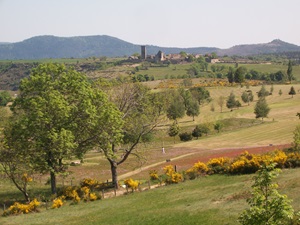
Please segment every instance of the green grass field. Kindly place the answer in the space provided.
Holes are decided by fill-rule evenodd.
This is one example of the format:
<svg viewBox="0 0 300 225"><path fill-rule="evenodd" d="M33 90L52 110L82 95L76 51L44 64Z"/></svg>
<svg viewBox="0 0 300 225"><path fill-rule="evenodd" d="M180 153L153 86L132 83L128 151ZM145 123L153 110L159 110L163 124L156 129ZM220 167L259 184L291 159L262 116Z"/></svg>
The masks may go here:
<svg viewBox="0 0 300 225"><path fill-rule="evenodd" d="M178 224L233 225L238 224L236 220L241 212L248 207L246 200L249 196L249 192L253 183L252 175L230 176L214 175L208 177L173 185L153 189L145 191L88 203L81 203L77 205L66 205L59 209L41 209L40 213L10 217L0 217L0 224L5 225L38 225L45 224L49 225L66 224L87 225L92 224L121 225L128 224L126 225L143 224L147 225L156 224ZM278 179L279 189L280 193L287 194L290 199L294 199L292 205L296 211L300 209L300 196L297 194L300 187L300 169L295 169L291 170L284 170L280 175Z"/></svg>

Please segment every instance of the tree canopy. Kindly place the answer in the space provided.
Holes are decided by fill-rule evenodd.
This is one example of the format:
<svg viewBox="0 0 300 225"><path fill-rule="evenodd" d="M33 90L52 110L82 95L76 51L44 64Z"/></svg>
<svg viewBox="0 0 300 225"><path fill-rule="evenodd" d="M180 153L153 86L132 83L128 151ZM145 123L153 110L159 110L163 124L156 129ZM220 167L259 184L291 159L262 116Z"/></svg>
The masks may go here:
<svg viewBox="0 0 300 225"><path fill-rule="evenodd" d="M63 172L66 170L63 160L75 156L80 158L89 150L94 146L98 145L102 148L107 148L110 144L111 139L119 140L122 136L120 129L122 126L121 115L115 106L109 102L105 94L101 91L94 89L84 76L73 69L60 64L42 64L35 68L29 77L22 80L20 86L20 94L15 100L12 106L14 117L12 120L10 129L5 130L6 142L8 148L13 149L18 152L20 156L24 155L28 156L31 164L37 171L44 172L50 172L52 193L56 194L56 174Z"/></svg>

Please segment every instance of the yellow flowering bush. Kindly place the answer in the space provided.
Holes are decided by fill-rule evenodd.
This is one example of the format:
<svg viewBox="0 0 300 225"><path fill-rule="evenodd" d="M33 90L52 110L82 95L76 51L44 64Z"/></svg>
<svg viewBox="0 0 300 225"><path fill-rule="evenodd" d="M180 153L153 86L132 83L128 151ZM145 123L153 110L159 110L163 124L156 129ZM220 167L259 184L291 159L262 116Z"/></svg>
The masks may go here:
<svg viewBox="0 0 300 225"><path fill-rule="evenodd" d="M95 188L99 186L100 184L97 180L89 178L87 178L83 179L80 183L81 187L88 187L93 190Z"/></svg>
<svg viewBox="0 0 300 225"><path fill-rule="evenodd" d="M275 162L277 167L284 168L286 162L288 157L285 152L284 152L281 150L277 150L271 153L272 157L273 160L271 161Z"/></svg>
<svg viewBox="0 0 300 225"><path fill-rule="evenodd" d="M259 155L255 155L251 154L250 155L248 151L245 151L237 157L232 161L229 167L229 173L234 174L248 174L256 172L260 167L261 164L262 166L263 158Z"/></svg>
<svg viewBox="0 0 300 225"><path fill-rule="evenodd" d="M51 209L52 207L52 209L61 208L59 207L63 206L63 200L66 198L64 196L60 196L60 197L54 199L52 205Z"/></svg>
<svg viewBox="0 0 300 225"><path fill-rule="evenodd" d="M167 165L169 166L165 166L163 169L167 177L166 177L165 181L167 184L178 183L181 181L182 181L182 176L181 174L176 172L173 167L172 165Z"/></svg>
<svg viewBox="0 0 300 225"><path fill-rule="evenodd" d="M293 153L288 153L286 163L285 161L285 166L289 168L291 168L300 167L300 153L296 152L291 152Z"/></svg>
<svg viewBox="0 0 300 225"><path fill-rule="evenodd" d="M22 204L18 202L16 202L12 205L6 210L4 211L3 215L5 216L12 215L27 214L33 212L38 212L37 208L41 203L36 199L35 199L28 204Z"/></svg>
<svg viewBox="0 0 300 225"><path fill-rule="evenodd" d="M228 170L227 169L229 163L229 159L227 158L222 157L218 158L214 158L209 160L207 164L208 168L209 168L209 172L214 173L224 173Z"/></svg>
<svg viewBox="0 0 300 225"><path fill-rule="evenodd" d="M127 187L132 189L132 193L135 189L136 191L140 183L139 182L134 180L131 178L127 179L124 181L124 183Z"/></svg>
<svg viewBox="0 0 300 225"><path fill-rule="evenodd" d="M188 175L189 179L194 179L200 175L202 175L206 174L209 170L209 169L205 163L198 161L200 162L195 163L193 167L187 170L186 173Z"/></svg>
<svg viewBox="0 0 300 225"><path fill-rule="evenodd" d="M149 173L151 181L152 180L159 180L158 172L156 170L151 170Z"/></svg>
<svg viewBox="0 0 300 225"><path fill-rule="evenodd" d="M77 191L78 189L78 187L77 187L67 186L69 187L65 187L62 191L62 196L66 196L64 197L69 200L73 200L74 203L79 203L80 201L80 197Z"/></svg>

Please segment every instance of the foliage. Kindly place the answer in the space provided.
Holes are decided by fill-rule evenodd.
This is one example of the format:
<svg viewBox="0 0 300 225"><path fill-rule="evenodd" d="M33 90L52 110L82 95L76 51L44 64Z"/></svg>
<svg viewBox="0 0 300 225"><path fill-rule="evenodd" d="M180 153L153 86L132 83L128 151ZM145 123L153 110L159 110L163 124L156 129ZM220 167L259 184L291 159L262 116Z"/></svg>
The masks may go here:
<svg viewBox="0 0 300 225"><path fill-rule="evenodd" d="M300 151L300 125L297 125L293 133L294 133L293 142L293 146L296 151Z"/></svg>
<svg viewBox="0 0 300 225"><path fill-rule="evenodd" d="M292 98L296 93L295 89L292 85L288 94L291 95L292 95Z"/></svg>
<svg viewBox="0 0 300 225"><path fill-rule="evenodd" d="M246 103L248 103L248 105L253 101L254 97L251 90L246 90L248 91L244 91L241 97L243 102Z"/></svg>
<svg viewBox="0 0 300 225"><path fill-rule="evenodd" d="M5 130L5 135L7 148L11 150L17 151L20 157L25 156L29 158L31 164L35 170L43 173L49 171L51 179L51 189L52 193L56 193L56 174L63 172L67 169L63 163L63 159L67 159L73 156L80 158L95 145L105 148L110 144L109 142L112 137L118 141L122 136L120 130L122 126L121 115L117 110L113 104L109 103L105 94L101 91L94 89L88 81L85 76L77 72L73 69L60 64L42 64L33 70L30 76L22 80L20 86L20 93L13 103L12 108L14 115L9 128Z"/></svg>
<svg viewBox="0 0 300 225"><path fill-rule="evenodd" d="M263 84L262 86L258 93L258 97L260 98L269 96L269 90L268 92Z"/></svg>
<svg viewBox="0 0 300 225"><path fill-rule="evenodd" d="M177 136L179 132L179 127L178 122L177 124L175 120L172 125L169 127L168 134L170 137L174 137L174 143L175 141L176 134Z"/></svg>
<svg viewBox="0 0 300 225"><path fill-rule="evenodd" d="M110 136L110 144L100 150L103 152L111 167L112 181L115 187L118 188L117 171L118 166L126 161L130 155L134 155L140 160L140 155L133 152L142 141L147 141L158 124L166 119L161 115L165 112L162 95L152 94L149 88L139 83L125 83L119 82L114 85L112 89L108 91L111 99L122 114L122 121L124 122L124 126L119 126L118 129L121 129L124 135L122 142L119 142L114 136ZM174 102L175 108L176 106L176 102Z"/></svg>
<svg viewBox="0 0 300 225"><path fill-rule="evenodd" d="M227 108L232 109L238 107L242 106L241 105L239 101L235 99L235 96L233 92L231 92L227 100L226 104Z"/></svg>
<svg viewBox="0 0 300 225"><path fill-rule="evenodd" d="M124 183L127 187L132 189L132 193L134 190L137 190L140 184L139 181L136 181L131 178L127 179L124 181Z"/></svg>
<svg viewBox="0 0 300 225"><path fill-rule="evenodd" d="M200 113L199 105L197 101L195 100L191 100L188 102L186 114L189 116L193 117L193 121L195 120L194 117L199 115Z"/></svg>
<svg viewBox="0 0 300 225"><path fill-rule="evenodd" d="M256 104L254 110L254 112L256 116L256 118L262 118L263 121L263 118L267 117L270 111L270 109L267 103L265 98L263 97L261 97Z"/></svg>
<svg viewBox="0 0 300 225"><path fill-rule="evenodd" d="M59 207L63 206L64 202L63 203L64 197L65 196L61 196L61 197L56 198L52 201L52 205L51 207L52 209L61 208Z"/></svg>
<svg viewBox="0 0 300 225"><path fill-rule="evenodd" d="M183 178L181 174L176 172L173 167L172 165L168 165L163 168L163 169L167 177L165 180L166 185L167 184L170 184L179 183Z"/></svg>
<svg viewBox="0 0 300 225"><path fill-rule="evenodd" d="M1 91L0 94L0 106L6 106L8 102L10 102L12 99L8 91Z"/></svg>
<svg viewBox="0 0 300 225"><path fill-rule="evenodd" d="M39 207L41 203L36 199L35 199L30 202L31 203L25 204L23 204L16 202L12 205L6 210L4 211L3 216L13 215L26 214L34 212L38 212L38 205Z"/></svg>
<svg viewBox="0 0 300 225"><path fill-rule="evenodd" d="M214 129L219 133L221 131L224 126L224 124L220 121L216 121L214 124Z"/></svg>
<svg viewBox="0 0 300 225"><path fill-rule="evenodd" d="M271 225L290 224L292 218L294 213L291 202L286 195L281 195L278 191L278 185L272 180L277 177L280 171L279 169L275 169L275 164L271 164L269 165L263 165L254 178L254 183L252 187L252 197L247 200L250 208L242 212L239 217L239 222L244 225L250 225L254 224L259 225Z"/></svg>
<svg viewBox="0 0 300 225"><path fill-rule="evenodd" d="M188 174L189 179L194 179L200 176L202 176L206 174L209 170L209 169L205 163L198 161L200 162L195 163L192 168L188 169L186 172L187 176Z"/></svg>
<svg viewBox="0 0 300 225"><path fill-rule="evenodd" d="M149 171L150 179L153 180L158 180L159 178L158 172L155 170L151 170Z"/></svg>
<svg viewBox="0 0 300 225"><path fill-rule="evenodd" d="M226 173L226 172L228 169L229 161L231 161L227 158L222 157L218 158L214 158L210 159L207 163L207 167L209 168L209 172L212 173Z"/></svg>
<svg viewBox="0 0 300 225"><path fill-rule="evenodd" d="M199 126L200 125L197 125L192 132L192 136L198 139L198 138L202 136L202 131Z"/></svg>
<svg viewBox="0 0 300 225"><path fill-rule="evenodd" d="M206 101L210 101L210 92L206 89L203 87L194 87L190 89L190 91L193 97L198 101L199 105L203 104Z"/></svg>
<svg viewBox="0 0 300 225"><path fill-rule="evenodd" d="M193 137L191 133L187 132L182 132L184 133L180 133L179 136L181 141L188 141L192 140L192 136Z"/></svg>
<svg viewBox="0 0 300 225"><path fill-rule="evenodd" d="M243 67L238 67L234 73L234 82L236 83L240 83L240 84L244 82L246 71L247 73L247 69L246 68L242 66Z"/></svg>
<svg viewBox="0 0 300 225"><path fill-rule="evenodd" d="M292 61L290 59L288 63L287 76L290 83L294 78L293 75Z"/></svg>

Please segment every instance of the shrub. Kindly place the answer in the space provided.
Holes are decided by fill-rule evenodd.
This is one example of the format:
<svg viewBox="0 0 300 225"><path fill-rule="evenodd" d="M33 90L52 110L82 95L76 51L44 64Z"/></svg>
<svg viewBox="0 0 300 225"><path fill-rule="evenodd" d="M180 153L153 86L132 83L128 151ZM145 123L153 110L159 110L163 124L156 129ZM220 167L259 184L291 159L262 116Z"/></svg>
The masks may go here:
<svg viewBox="0 0 300 225"><path fill-rule="evenodd" d="M151 170L149 173L151 181L152 180L159 180L158 172L156 170Z"/></svg>
<svg viewBox="0 0 300 225"><path fill-rule="evenodd" d="M186 173L188 175L189 179L194 179L201 175L203 175L207 173L209 169L208 168L206 164L201 162L197 162L199 163L195 163L193 167L187 170Z"/></svg>
<svg viewBox="0 0 300 225"><path fill-rule="evenodd" d="M52 208L53 209L60 208L63 204L64 196L60 196L60 197L54 199L53 202L51 209Z"/></svg>
<svg viewBox="0 0 300 225"><path fill-rule="evenodd" d="M183 178L181 174L176 172L173 167L172 165L167 165L169 166L165 166L164 169L166 175L166 179L165 180L166 184L179 183Z"/></svg>
<svg viewBox="0 0 300 225"><path fill-rule="evenodd" d="M131 178L127 179L124 181L124 183L127 187L132 189L132 192L138 188L140 183L139 182L134 180Z"/></svg>
<svg viewBox="0 0 300 225"><path fill-rule="evenodd" d="M193 137L191 133L185 132L184 133L180 133L179 136L181 141L188 141L192 140Z"/></svg>
<svg viewBox="0 0 300 225"><path fill-rule="evenodd" d="M40 204L40 202L35 199L28 204L22 204L18 202L16 202L12 205L6 210L4 211L3 216L13 215L26 214L33 212L38 212L37 208Z"/></svg>
<svg viewBox="0 0 300 225"><path fill-rule="evenodd" d="M61 196L66 196L64 197L68 200L72 200L75 203L79 203L81 199L80 198L79 193L78 195L78 190L79 188L75 186L76 187L70 186L66 187L62 190Z"/></svg>
<svg viewBox="0 0 300 225"><path fill-rule="evenodd" d="M227 171L229 164L228 166L229 162L229 159L227 158L222 157L220 158L214 158L209 160L207 164L208 168L209 168L209 172L214 173L224 173Z"/></svg>

